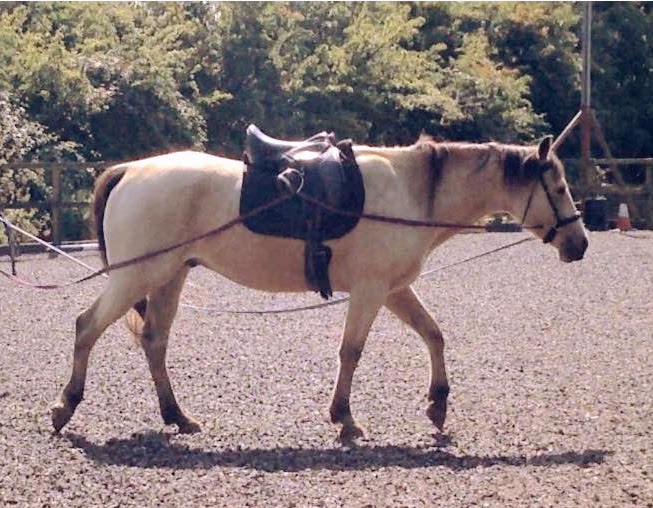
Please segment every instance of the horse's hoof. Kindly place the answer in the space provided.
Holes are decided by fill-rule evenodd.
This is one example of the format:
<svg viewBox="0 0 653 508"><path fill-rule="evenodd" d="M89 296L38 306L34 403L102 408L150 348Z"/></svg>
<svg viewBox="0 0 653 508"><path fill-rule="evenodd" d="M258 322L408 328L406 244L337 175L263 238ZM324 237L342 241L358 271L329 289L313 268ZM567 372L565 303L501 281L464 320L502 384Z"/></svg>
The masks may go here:
<svg viewBox="0 0 653 508"><path fill-rule="evenodd" d="M441 433L443 430L446 417L447 409L447 404L446 399L435 401L430 404L426 411L426 413L429 418L438 429Z"/></svg>
<svg viewBox="0 0 653 508"><path fill-rule="evenodd" d="M68 404L61 401L58 401L52 406L51 411L52 425L53 423L54 431L55 433L59 433L62 428L66 425L73 415L73 411Z"/></svg>
<svg viewBox="0 0 653 508"><path fill-rule="evenodd" d="M433 434L434 442L434 446L437 448L445 448L451 446L453 442L450 436L441 432L438 432Z"/></svg>
<svg viewBox="0 0 653 508"><path fill-rule="evenodd" d="M183 421L177 422L178 430L180 434L190 434L197 433L201 432L201 425L193 419L186 417Z"/></svg>
<svg viewBox="0 0 653 508"><path fill-rule="evenodd" d="M365 433L363 429L354 423L350 424L343 424L339 434L339 440L344 443L349 443L354 441L357 439L365 437Z"/></svg>

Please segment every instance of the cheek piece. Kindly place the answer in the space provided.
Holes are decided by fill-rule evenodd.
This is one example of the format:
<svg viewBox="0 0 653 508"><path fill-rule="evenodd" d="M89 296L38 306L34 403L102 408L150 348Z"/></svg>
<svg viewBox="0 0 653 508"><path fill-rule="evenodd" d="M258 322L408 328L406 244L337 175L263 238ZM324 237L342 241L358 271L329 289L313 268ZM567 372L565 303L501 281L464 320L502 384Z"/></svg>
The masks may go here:
<svg viewBox="0 0 653 508"><path fill-rule="evenodd" d="M543 243L547 244L553 241L559 229L575 222L580 219L581 215L577 210L574 215L565 218L561 217L558 209L553 199L548 186L544 178L544 174L548 169L547 167L539 173L538 180L535 181L531 190L522 218L522 224L524 223L532 202L532 201L537 184L539 182L543 189L556 219L556 224L552 226L543 238Z"/></svg>

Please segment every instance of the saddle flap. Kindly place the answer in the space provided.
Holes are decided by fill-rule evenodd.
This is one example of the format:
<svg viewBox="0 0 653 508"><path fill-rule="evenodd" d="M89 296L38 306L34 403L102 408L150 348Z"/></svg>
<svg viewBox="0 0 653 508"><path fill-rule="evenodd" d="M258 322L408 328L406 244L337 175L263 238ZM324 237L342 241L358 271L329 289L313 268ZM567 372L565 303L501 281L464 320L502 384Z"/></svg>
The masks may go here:
<svg viewBox="0 0 653 508"><path fill-rule="evenodd" d="M309 170L311 166L315 165L312 171L315 173L321 192L317 192L315 197L319 197L323 199L326 204L337 207L341 204L342 197L346 184L345 171L341 161L339 149L333 146L326 151L310 163ZM323 194L322 196L316 195Z"/></svg>
<svg viewBox="0 0 653 508"><path fill-rule="evenodd" d="M361 214L364 205L365 193L362 176L354 158L349 156L336 146L330 146L327 150L310 160L300 163L294 160L291 167L284 169L282 173L268 170L270 164L249 165L245 173L241 192L240 213L244 214L277 198L280 192L289 191L292 198L243 222L251 231L262 234L307 240L310 236L307 225L319 214L319 230L313 232L321 241L338 238L348 233L359 222L356 216L322 210L314 205L309 205L297 195L298 190L331 207L348 213ZM284 177L288 180L279 185L279 179Z"/></svg>

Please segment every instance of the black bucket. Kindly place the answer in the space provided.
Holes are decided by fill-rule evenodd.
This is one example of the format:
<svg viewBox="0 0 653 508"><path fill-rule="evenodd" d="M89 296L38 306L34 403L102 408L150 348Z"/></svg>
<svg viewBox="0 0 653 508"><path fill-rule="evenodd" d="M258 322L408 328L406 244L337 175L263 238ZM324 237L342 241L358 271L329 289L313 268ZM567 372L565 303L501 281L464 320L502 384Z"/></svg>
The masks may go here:
<svg viewBox="0 0 653 508"><path fill-rule="evenodd" d="M595 231L603 231L607 229L607 215L608 201L606 197L602 196L594 196L596 197L587 198L584 203L584 207L583 220L588 230Z"/></svg>

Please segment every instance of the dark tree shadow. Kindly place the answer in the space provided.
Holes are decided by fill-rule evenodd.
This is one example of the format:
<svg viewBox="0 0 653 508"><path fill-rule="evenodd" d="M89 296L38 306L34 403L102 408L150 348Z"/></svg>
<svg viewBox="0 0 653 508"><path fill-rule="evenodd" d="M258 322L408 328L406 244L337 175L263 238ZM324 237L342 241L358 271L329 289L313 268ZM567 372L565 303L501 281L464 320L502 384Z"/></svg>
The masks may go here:
<svg viewBox="0 0 653 508"><path fill-rule="evenodd" d="M228 449L213 451L192 448L170 441L171 434L151 432L135 435L128 439L110 440L103 444L96 444L77 434L69 433L64 435L75 448L82 450L86 456L97 463L145 468L208 469L215 467L229 467L254 469L270 472L294 472L317 469L342 471L357 470L374 470L386 467L399 467L410 469L440 466L449 468L455 471L498 466L523 466L552 467L570 464L582 468L602 463L613 452L602 450L586 450L578 452L548 453L531 456L519 455L491 455L487 456L465 455L455 455L438 448L384 445L380 446L363 446L347 448L296 448L290 447L274 448Z"/></svg>

